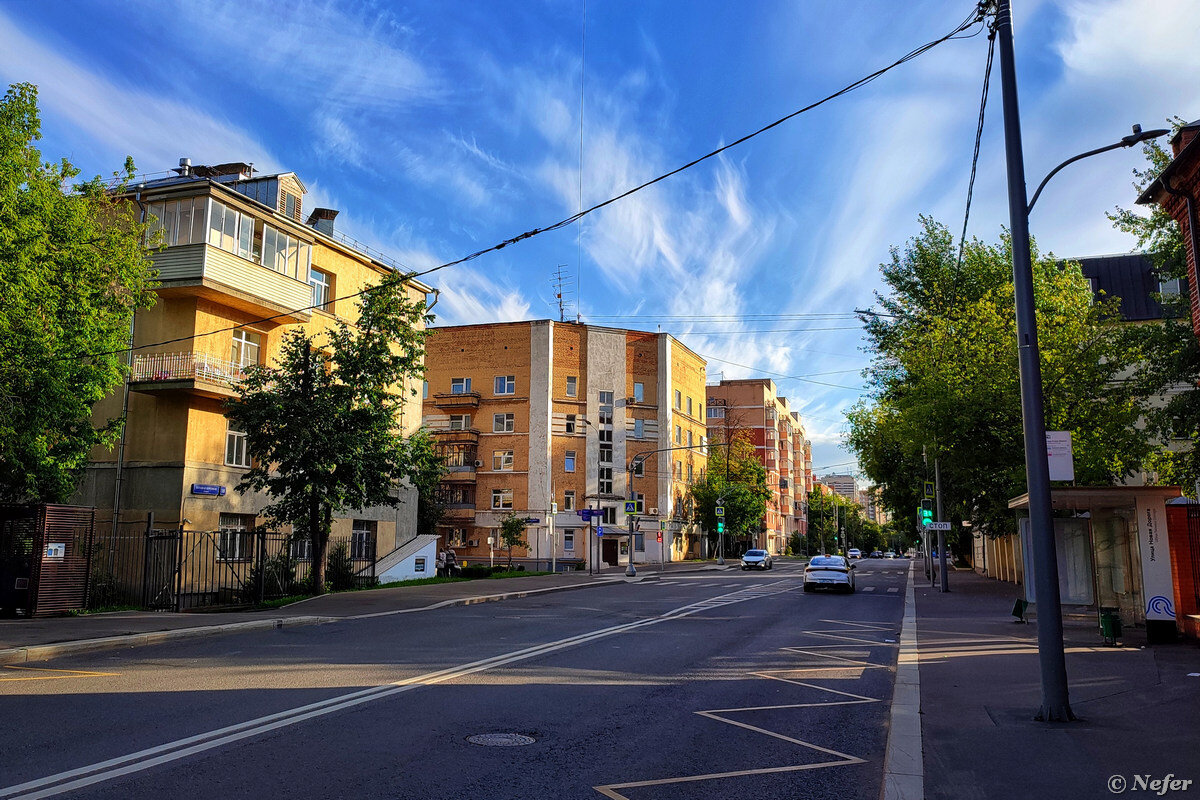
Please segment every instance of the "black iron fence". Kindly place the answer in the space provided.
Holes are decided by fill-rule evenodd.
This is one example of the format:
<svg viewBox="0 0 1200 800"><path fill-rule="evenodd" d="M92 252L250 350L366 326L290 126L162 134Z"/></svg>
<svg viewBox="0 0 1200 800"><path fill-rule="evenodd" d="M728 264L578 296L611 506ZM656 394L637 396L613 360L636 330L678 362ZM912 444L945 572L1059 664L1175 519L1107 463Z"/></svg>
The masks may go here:
<svg viewBox="0 0 1200 800"><path fill-rule="evenodd" d="M99 526L92 543L88 606L92 609L122 607L177 611L249 606L269 600L312 592L313 564L311 543L307 539L265 529L200 531L156 528L152 521ZM326 550L325 579L329 589L342 590L375 583L377 540L375 532L355 531L349 537L332 537Z"/></svg>

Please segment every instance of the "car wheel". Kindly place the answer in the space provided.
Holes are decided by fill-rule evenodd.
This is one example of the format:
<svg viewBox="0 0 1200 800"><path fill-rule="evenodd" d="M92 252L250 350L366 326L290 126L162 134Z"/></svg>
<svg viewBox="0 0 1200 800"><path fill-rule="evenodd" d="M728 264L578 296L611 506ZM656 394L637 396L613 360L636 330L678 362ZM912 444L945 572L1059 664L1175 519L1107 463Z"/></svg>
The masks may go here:
<svg viewBox="0 0 1200 800"><path fill-rule="evenodd" d="M773 568L773 566L772 564L768 564L765 568L769 570Z"/></svg>
<svg viewBox="0 0 1200 800"><path fill-rule="evenodd" d="M813 592L815 587L813 585L809 584L805 584L803 588L804 592L809 593Z"/></svg>

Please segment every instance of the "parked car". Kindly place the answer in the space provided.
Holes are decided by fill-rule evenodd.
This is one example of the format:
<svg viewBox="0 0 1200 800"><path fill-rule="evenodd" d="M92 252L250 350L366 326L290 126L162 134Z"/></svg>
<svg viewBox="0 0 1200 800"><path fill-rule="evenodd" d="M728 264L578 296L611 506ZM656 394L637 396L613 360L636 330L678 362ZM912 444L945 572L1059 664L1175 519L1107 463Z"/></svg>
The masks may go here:
<svg viewBox="0 0 1200 800"><path fill-rule="evenodd" d="M857 548L850 548L848 552L848 557L852 559L861 559L862 555L861 550Z"/></svg>
<svg viewBox="0 0 1200 800"><path fill-rule="evenodd" d="M769 553L765 550L754 549L746 551L741 560L741 567L743 570L758 569L762 569L767 570L772 569L772 561Z"/></svg>
<svg viewBox="0 0 1200 800"><path fill-rule="evenodd" d="M878 550L873 550L870 554L869 558L880 558L884 557L884 553Z"/></svg>
<svg viewBox="0 0 1200 800"><path fill-rule="evenodd" d="M889 550L882 556L887 559L895 559L898 555L893 551Z"/></svg>
<svg viewBox="0 0 1200 800"><path fill-rule="evenodd" d="M820 588L843 591L852 593L856 590L853 570L857 567L842 556L818 556L811 559L805 569L803 586L805 592L811 592Z"/></svg>

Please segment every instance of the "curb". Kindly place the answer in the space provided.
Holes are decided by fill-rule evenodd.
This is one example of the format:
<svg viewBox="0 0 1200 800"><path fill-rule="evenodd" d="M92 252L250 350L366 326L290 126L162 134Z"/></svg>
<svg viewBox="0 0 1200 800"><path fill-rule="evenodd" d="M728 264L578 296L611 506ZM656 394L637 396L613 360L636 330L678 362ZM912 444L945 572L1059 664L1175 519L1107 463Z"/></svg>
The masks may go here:
<svg viewBox="0 0 1200 800"><path fill-rule="evenodd" d="M30 662L124 647L136 647L184 639L257 630L264 630L303 625L314 625L337 621L334 617L305 616L281 618L263 619L246 622L129 634L101 638L37 645L0 650L0 665Z"/></svg>
<svg viewBox="0 0 1200 800"><path fill-rule="evenodd" d="M916 564L911 568L905 594L905 606L890 717L885 759L884 780L881 796L885 800L924 800L923 748L920 715L920 682L914 583Z"/></svg>

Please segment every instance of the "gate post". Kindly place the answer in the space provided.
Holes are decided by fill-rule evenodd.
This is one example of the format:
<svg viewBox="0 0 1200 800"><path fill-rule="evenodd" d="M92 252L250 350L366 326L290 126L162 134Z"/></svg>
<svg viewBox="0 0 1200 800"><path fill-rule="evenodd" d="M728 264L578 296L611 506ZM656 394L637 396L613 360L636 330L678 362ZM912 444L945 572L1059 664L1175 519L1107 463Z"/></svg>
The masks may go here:
<svg viewBox="0 0 1200 800"><path fill-rule="evenodd" d="M184 558L183 526L184 522L181 520L176 530L175 536L176 544L175 584L174 611L177 613L181 611L182 569Z"/></svg>
<svg viewBox="0 0 1200 800"><path fill-rule="evenodd" d="M144 610L149 606L149 587L151 552L151 539L153 532L153 525L154 515L152 510L147 515L145 536L144 543L144 563L141 605Z"/></svg>
<svg viewBox="0 0 1200 800"><path fill-rule="evenodd" d="M256 571L257 574L255 590L258 604L261 605L265 599L265 575L266 553L266 531L260 528L257 532L257 547L256 562L257 566Z"/></svg>

